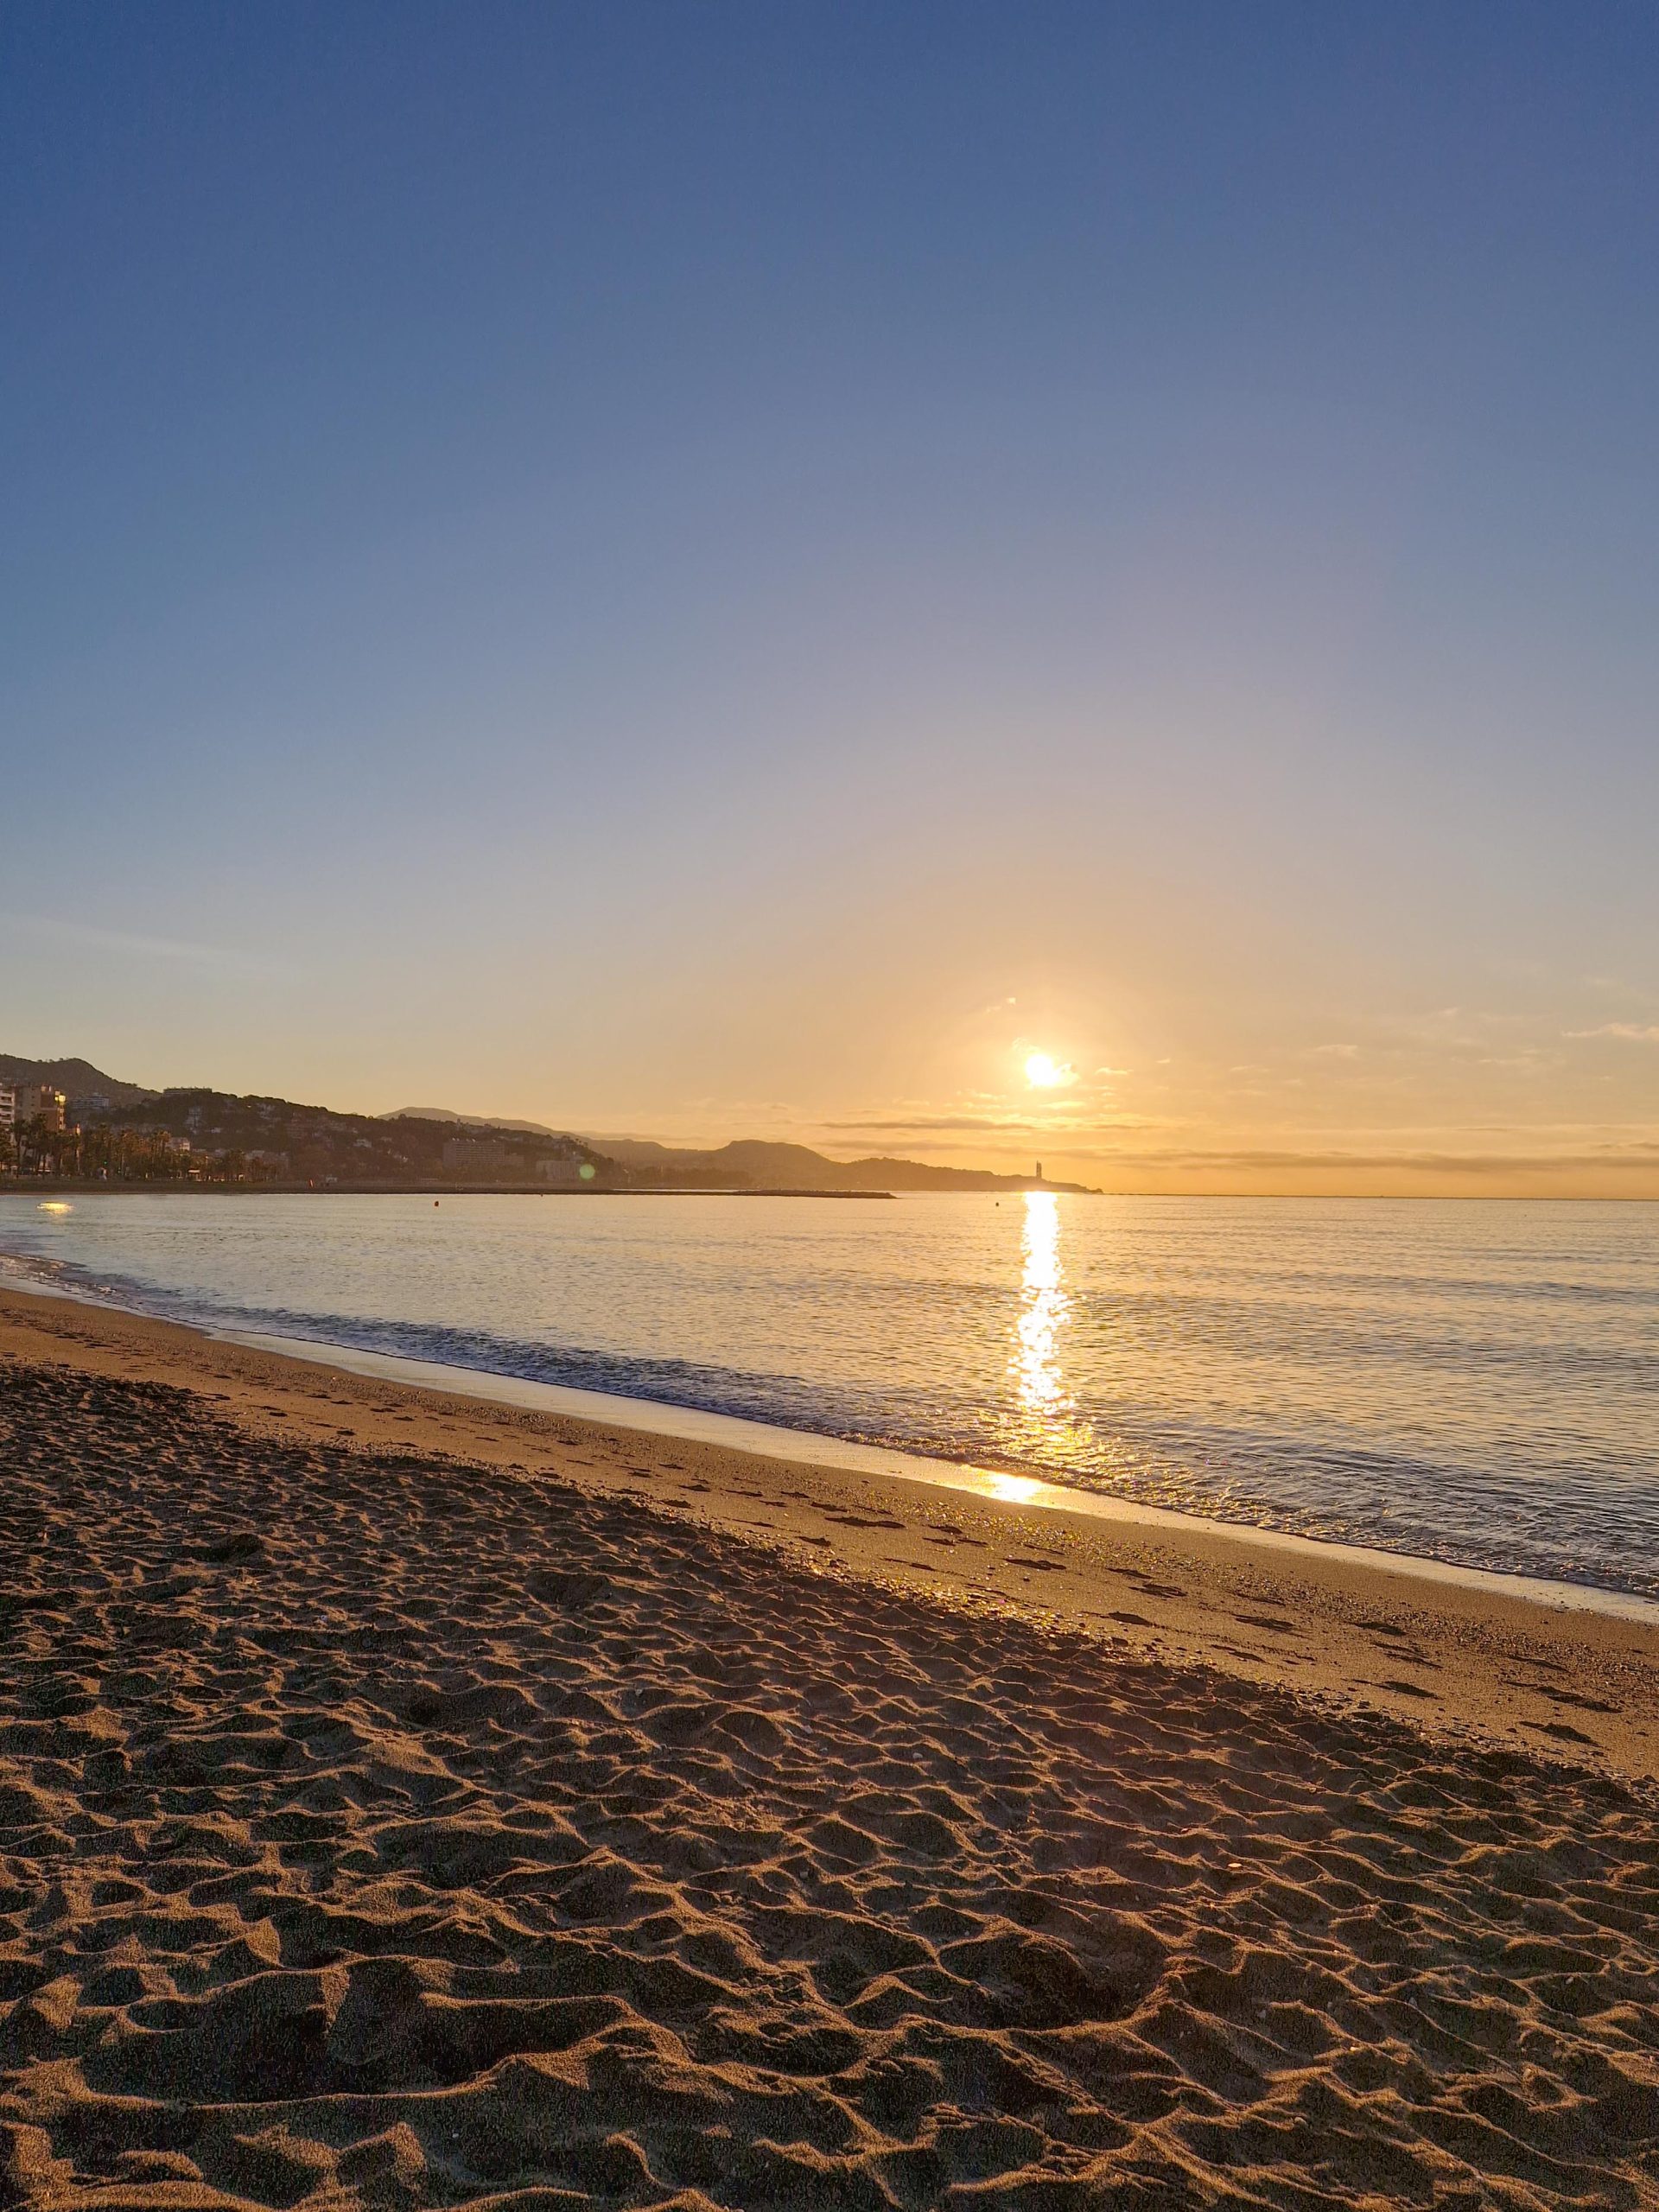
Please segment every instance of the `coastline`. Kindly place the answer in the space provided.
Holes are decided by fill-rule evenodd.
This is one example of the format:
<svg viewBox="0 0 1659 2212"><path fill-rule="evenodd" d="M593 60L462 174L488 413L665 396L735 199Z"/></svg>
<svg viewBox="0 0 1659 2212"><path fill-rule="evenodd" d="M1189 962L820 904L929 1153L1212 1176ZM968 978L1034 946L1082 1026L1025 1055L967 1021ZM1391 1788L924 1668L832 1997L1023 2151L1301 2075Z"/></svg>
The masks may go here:
<svg viewBox="0 0 1659 2212"><path fill-rule="evenodd" d="M1659 1796L1651 1786L1656 1637L1648 1625L1327 1561L1321 1575L1205 1531L1112 1524L365 1377L80 1303L7 1292L0 1300L0 2202L37 2212L361 2212L373 2207L534 2212L1090 2212L1094 2206L1645 2205L1656 2200L1659 2130Z"/></svg>
<svg viewBox="0 0 1659 2212"><path fill-rule="evenodd" d="M1579 1207L1659 1206L1659 1192L1633 1190L1611 1192L1334 1190L1325 1191L1195 1190L1185 1187L1114 1188L1049 1183L1017 1185L1012 1191L960 1193L925 1189L825 1189L819 1187L594 1185L577 1187L543 1185L341 1182L320 1185L293 1181L233 1185L152 1180L107 1182L70 1178L11 1177L0 1179L0 1196L28 1196L68 1192L76 1194L189 1192L218 1197L368 1195L644 1197L658 1196L875 1198L1018 1195L1034 1190L1114 1200L1185 1201L1200 1204L1220 1200L1275 1206L1308 1204L1525 1205Z"/></svg>
<svg viewBox="0 0 1659 2212"><path fill-rule="evenodd" d="M596 1183L590 1185L550 1185L540 1183L461 1183L435 1180L385 1182L339 1179L321 1184L281 1179L255 1184L158 1179L111 1181L63 1177L40 1179L0 1179L0 1196L72 1195L157 1196L193 1195L229 1198L274 1196L338 1197L370 1196L609 1198L653 1197L775 1198L892 1200L898 1193L886 1189L828 1189L810 1187L690 1185L666 1186Z"/></svg>
<svg viewBox="0 0 1659 2212"><path fill-rule="evenodd" d="M1165 1528L1177 1537L1208 1530L1287 1559L1302 1557L1520 1599L1550 1609L1600 1612L1659 1625L1659 1599L1603 1586L1503 1572L1403 1551L1395 1552L1131 1500L1008 1469L996 1469L658 1400L600 1392L308 1338L216 1326L181 1325L217 1340L392 1384L522 1408L602 1427L721 1446L741 1454L953 1491L1046 1515L1057 1512L1143 1530Z"/></svg>
<svg viewBox="0 0 1659 2212"><path fill-rule="evenodd" d="M1619 1594L1510 1578L1243 1527L781 1430L728 1440L759 1425L626 1401L606 1420L549 1402L594 1396L465 1370L424 1369L416 1380L390 1371L420 1363L302 1341L221 1336L67 1297L0 1288L0 1359L60 1362L85 1373L160 1383L194 1393L255 1436L283 1435L369 1452L413 1450L633 1499L658 1514L972 1615L1025 1620L1088 1636L1116 1654L1198 1668L1338 1708L1378 1710L1426 1732L1592 1766L1633 1782L1659 1779L1659 1607Z"/></svg>
<svg viewBox="0 0 1659 2212"><path fill-rule="evenodd" d="M1102 1520L367 1376L73 1300L5 1291L0 1301L0 2202L34 2212L1090 2212L1098 2205L1632 2207L1659 2193L1659 1791L1653 1787L1659 1634L1649 1624L1234 1541L1214 1529Z"/></svg>
<svg viewBox="0 0 1659 2212"><path fill-rule="evenodd" d="M1615 1585L1501 1569L1400 1548L1386 1548L1097 1491L1014 1466L986 1465L943 1454L885 1445L658 1397L585 1388L311 1336L251 1329L203 1316L165 1317L72 1281L0 1275L0 1292L65 1300L288 1359L449 1396L479 1399L597 1426L726 1447L741 1453L954 1491L1044 1512L1069 1512L1090 1519L1192 1534L1207 1531L1281 1555L1351 1565L1555 1607L1603 1612L1659 1625L1659 1599Z"/></svg>

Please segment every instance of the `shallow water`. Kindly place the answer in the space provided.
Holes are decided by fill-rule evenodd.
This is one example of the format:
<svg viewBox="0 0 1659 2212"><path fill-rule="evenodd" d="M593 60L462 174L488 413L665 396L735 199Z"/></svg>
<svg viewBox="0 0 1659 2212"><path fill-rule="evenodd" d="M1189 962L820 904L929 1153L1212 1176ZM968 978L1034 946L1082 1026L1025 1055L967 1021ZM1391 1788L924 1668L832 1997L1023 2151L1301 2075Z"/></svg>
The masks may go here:
<svg viewBox="0 0 1659 2212"><path fill-rule="evenodd" d="M230 1197L79 1195L55 1213L29 1195L0 1197L0 1245L13 1271L176 1319L302 1337L715 1411L974 1462L1229 1520L1659 1597L1659 1211L1638 1205L913 1197L889 1201L628 1197Z"/></svg>

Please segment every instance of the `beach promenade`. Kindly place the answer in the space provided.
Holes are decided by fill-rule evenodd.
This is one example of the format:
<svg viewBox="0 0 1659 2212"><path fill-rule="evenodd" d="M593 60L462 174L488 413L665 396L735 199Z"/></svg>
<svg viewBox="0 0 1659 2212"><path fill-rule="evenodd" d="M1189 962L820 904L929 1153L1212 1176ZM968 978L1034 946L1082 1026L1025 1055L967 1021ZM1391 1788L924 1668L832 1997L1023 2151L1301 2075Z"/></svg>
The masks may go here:
<svg viewBox="0 0 1659 2212"><path fill-rule="evenodd" d="M430 2205L788 2208L1421 2205L1641 2207L1659 2200L1659 1626L1162 1522L1117 1523L397 1386L64 1302L4 1293L0 1314L0 2203L35 2208Z"/></svg>

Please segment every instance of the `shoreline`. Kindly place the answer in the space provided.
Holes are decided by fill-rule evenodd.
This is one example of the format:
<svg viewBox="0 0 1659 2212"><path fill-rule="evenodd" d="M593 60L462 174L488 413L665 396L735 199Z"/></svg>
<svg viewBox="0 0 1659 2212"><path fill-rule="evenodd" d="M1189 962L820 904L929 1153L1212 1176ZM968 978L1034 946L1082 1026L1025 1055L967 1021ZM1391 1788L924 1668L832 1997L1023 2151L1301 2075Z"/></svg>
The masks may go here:
<svg viewBox="0 0 1659 2212"><path fill-rule="evenodd" d="M70 1178L0 1179L0 1196L28 1196L38 1190L73 1190L78 1194L184 1191L214 1196L444 1195L811 1197L892 1198L1022 1196L1033 1192L1120 1200L1258 1203L1268 1205L1328 1204L1431 1205L1451 1204L1540 1206L1659 1206L1659 1192L1596 1192L1569 1193L1542 1192L1254 1191L1250 1190L1121 1189L1033 1181L969 1192L915 1188L865 1190L685 1185L665 1187L612 1185L334 1184L321 1186L288 1181L255 1185L161 1181L98 1182Z"/></svg>
<svg viewBox="0 0 1659 2212"><path fill-rule="evenodd" d="M110 1180L43 1177L37 1186L48 1196L65 1192L79 1195L194 1195L213 1198L411 1196L443 1197L675 1197L771 1198L890 1200L901 1194L887 1189L827 1189L809 1187L693 1185L666 1186L594 1184L465 1184L440 1181L372 1182L339 1180L322 1185L284 1179L259 1184L210 1182L187 1178ZM0 1196L35 1196L35 1183L0 1179ZM1031 1185L1072 1195L1100 1195L1065 1185ZM906 1196L959 1195L912 1191ZM1024 1185L1008 1194L1021 1195ZM975 1192L965 1195L997 1195Z"/></svg>
<svg viewBox="0 0 1659 2212"><path fill-rule="evenodd" d="M1197 1513L1089 1490L1014 1468L1000 1469L663 1400L600 1391L310 1338L242 1329L210 1321L170 1319L70 1287L33 1283L25 1290L0 1277L0 1289L85 1306L288 1359L444 1395L478 1399L638 1433L720 1446L766 1459L933 1486L1046 1512L1068 1512L1092 1520L1190 1533L1205 1531L1272 1552L1345 1562L1357 1567L1482 1591L1549 1608L1601 1613L1659 1625L1659 1599L1605 1585L1491 1568Z"/></svg>
<svg viewBox="0 0 1659 2212"><path fill-rule="evenodd" d="M710 1444L789 1464L834 1467L874 1478L913 1483L1012 1504L1035 1513L1061 1512L1135 1529L1166 1529L1178 1536L1205 1530L1270 1553L1338 1561L1358 1567L1513 1598L1554 1610L1582 1610L1659 1625L1659 1599L1607 1586L1485 1568L1405 1551L1396 1552L1160 1506L1007 1469L997 1469L676 1403L597 1391L310 1338L200 1324L177 1324L205 1337L369 1378L503 1404L638 1433Z"/></svg>
<svg viewBox="0 0 1659 2212"><path fill-rule="evenodd" d="M410 1450L630 1499L664 1516L971 1615L995 1615L1078 1630L1119 1654L1206 1669L1319 1703L1376 1709L1423 1730L1592 1766L1633 1781L1659 1779L1659 1621L1645 1599L1611 1611L1575 1585L1499 1587L1479 1569L1423 1573L1419 1562L1074 1493L1034 1502L1023 1477L982 1475L982 1487L957 1488L933 1462L870 1469L838 1464L830 1440L774 1430L795 1449L779 1457L713 1435L526 1404L519 1395L556 1389L444 1368L415 1379L364 1370L383 1358L293 1339L241 1341L50 1292L28 1292L0 1288L0 1356L183 1389L256 1437L279 1434L368 1453Z"/></svg>

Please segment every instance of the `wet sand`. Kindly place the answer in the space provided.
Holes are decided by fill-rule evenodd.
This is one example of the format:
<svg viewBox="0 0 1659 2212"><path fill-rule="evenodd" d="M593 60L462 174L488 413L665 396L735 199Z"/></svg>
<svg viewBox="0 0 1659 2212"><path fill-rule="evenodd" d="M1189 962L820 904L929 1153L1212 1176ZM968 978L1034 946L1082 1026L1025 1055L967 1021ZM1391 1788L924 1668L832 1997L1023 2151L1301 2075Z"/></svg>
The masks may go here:
<svg viewBox="0 0 1659 2212"><path fill-rule="evenodd" d="M1237 1542L1218 1529L1112 1525L367 1381L129 1318L7 1293L0 1315L0 2203L48 2207L447 2205L753 2207L1659 2203L1659 1628Z"/></svg>

